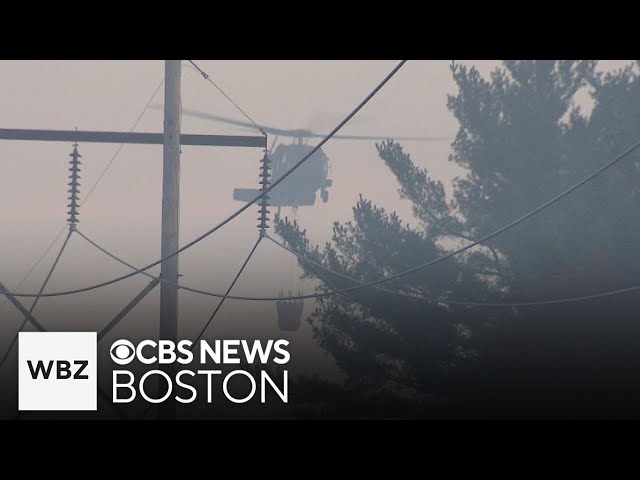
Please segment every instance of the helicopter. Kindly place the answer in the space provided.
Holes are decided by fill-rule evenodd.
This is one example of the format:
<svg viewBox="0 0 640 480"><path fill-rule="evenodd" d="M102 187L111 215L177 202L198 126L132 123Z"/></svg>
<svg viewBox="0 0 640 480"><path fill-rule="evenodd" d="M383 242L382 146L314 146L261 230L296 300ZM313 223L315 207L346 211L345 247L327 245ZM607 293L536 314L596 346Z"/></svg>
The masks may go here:
<svg viewBox="0 0 640 480"><path fill-rule="evenodd" d="M311 206L315 204L318 190L323 203L329 202L329 189L333 182L329 177L329 159L322 149L319 149L269 193L269 204L278 208L278 214L282 207L292 207L295 215L299 206ZM298 162L315 148L305 143L312 138L324 138L325 135L302 129L286 129L262 126L263 133L276 136L268 152L272 170L272 181L277 181ZM304 305L304 300L286 299L281 291L280 298L276 303L278 326L281 331L294 332L300 328ZM252 129L256 126L246 122L194 110L185 109L181 112L185 115ZM250 202L261 193L257 188L234 188L233 199L237 201ZM385 140L390 137L350 135L334 135L332 139L347 140ZM450 139L443 137L393 137L398 140L437 141ZM279 137L288 137L293 139L293 143L276 145Z"/></svg>
<svg viewBox="0 0 640 480"><path fill-rule="evenodd" d="M329 188L334 182L328 178L329 172L329 159L322 149L318 149L311 157L269 193L269 205L276 207L291 207L295 209L301 206L313 206L316 201L318 190L323 203L329 202ZM303 129L285 129L265 126L261 126L264 133L275 136L268 153L271 162L272 174L272 182L277 181L300 160L312 151L314 147L305 143L311 138L324 138L326 135ZM195 117L219 122L241 127L255 129L251 123L232 119L195 110L183 109L183 115ZM256 188L235 188L233 192L233 199L237 201L249 202L261 192ZM375 136L347 135L334 135L331 139L350 140L385 140L391 137ZM443 137L392 137L398 140L413 140L428 141L449 140ZM275 145L280 137L288 137L293 139L292 143Z"/></svg>

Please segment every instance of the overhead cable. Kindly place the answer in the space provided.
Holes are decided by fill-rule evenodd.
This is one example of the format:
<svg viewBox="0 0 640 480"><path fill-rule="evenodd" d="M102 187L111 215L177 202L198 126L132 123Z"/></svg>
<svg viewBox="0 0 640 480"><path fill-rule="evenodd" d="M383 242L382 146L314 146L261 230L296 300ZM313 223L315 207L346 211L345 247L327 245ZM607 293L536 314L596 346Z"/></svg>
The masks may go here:
<svg viewBox="0 0 640 480"><path fill-rule="evenodd" d="M582 301L616 295L640 290L640 285L588 295L556 299L522 302L501 303L462 301L425 297L422 293L412 289L412 295L375 286L374 287L386 292L411 298L446 305L468 306L475 307L518 307L557 304ZM334 271L305 257L301 257L304 261L314 264L327 271L359 284L355 287L346 288L302 295L283 297L259 297L230 295L229 291L225 294L211 292L171 282L144 272L140 272L145 276L189 292L224 299L248 301L280 301L322 298L338 294L342 294L368 287L371 282L364 282ZM79 235L105 254L128 268L135 269L136 267L123 260L94 241L78 230ZM295 255L300 255L268 236L267 237Z"/></svg>
<svg viewBox="0 0 640 480"><path fill-rule="evenodd" d="M69 230L63 244L50 269L39 291L28 312L30 316L35 308L62 255L67 245L73 231ZM28 320L31 320L35 327L40 331L45 331L44 327L40 324L32 317L30 318L26 316L20 326L13 338L12 341L0 362L0 368L1 368L17 341L20 332L22 331Z"/></svg>
<svg viewBox="0 0 640 480"><path fill-rule="evenodd" d="M158 260L124 275L93 285L81 288L66 291L46 293L42 295L48 297L69 295L73 294L86 292L114 284L142 273L151 268L158 265L190 248L203 240L233 220L283 181L313 155L364 107L376 94L400 69L407 61L403 60L387 75L357 107L353 110L325 137L301 159L280 177L271 184L267 189L263 190L255 197L214 227L188 243L174 252ZM17 293L9 292L16 297L36 297L37 293Z"/></svg>
<svg viewBox="0 0 640 480"><path fill-rule="evenodd" d="M199 334L196 338L193 343L197 343L202 337L212 322L214 318L224 303L227 297L235 285L246 267L261 241L264 236L258 236L257 240L239 270L215 309L207 322L204 326Z"/></svg>
<svg viewBox="0 0 640 480"><path fill-rule="evenodd" d="M413 289L409 289L410 294L399 291L395 291L377 286L371 288L377 288L388 293L403 296L408 298L425 300L434 303L446 305L480 307L515 307L538 306L576 302L610 296L635 291L640 289L640 285L625 288L576 297L568 297L556 299L543 300L523 302L482 302L462 301L429 297L424 296L422 293ZM364 284L365 280L359 280L328 268L322 264L314 261L302 255L268 235L266 237L275 244L299 258L302 262L306 262L322 269L331 274L333 274L355 283ZM285 301L291 298L284 298Z"/></svg>
<svg viewBox="0 0 640 480"><path fill-rule="evenodd" d="M187 60L202 76L206 80L212 84L221 94L225 96L230 103L235 106L235 108L257 128L263 135L267 136L267 135L263 128L253 120L253 118L247 113L220 87L212 80L210 76L191 60Z"/></svg>
<svg viewBox="0 0 640 480"><path fill-rule="evenodd" d="M88 191L84 199L81 203L81 206L87 202L89 198L118 156L125 144L121 142L114 154L102 171L93 185ZM153 100L164 83L164 77L158 85L144 107L142 111L133 124L128 133L133 133L141 120L149 108Z"/></svg>

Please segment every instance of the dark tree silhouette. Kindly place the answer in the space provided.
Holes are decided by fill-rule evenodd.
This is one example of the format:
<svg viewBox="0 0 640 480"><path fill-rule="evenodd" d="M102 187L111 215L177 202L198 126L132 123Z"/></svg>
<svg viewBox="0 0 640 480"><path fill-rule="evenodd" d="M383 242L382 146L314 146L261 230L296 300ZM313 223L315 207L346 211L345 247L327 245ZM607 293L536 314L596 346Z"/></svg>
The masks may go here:
<svg viewBox="0 0 640 480"><path fill-rule="evenodd" d="M466 175L455 179L453 197L447 200L443 183L431 179L427 170L419 168L399 144L391 140L377 145L378 153L398 181L400 195L411 202L418 227L410 228L394 213L388 213L362 197L353 210L354 221L334 224L332 242L321 248L312 245L299 225L278 218L275 229L293 249L333 270L367 281L405 269L440 256L454 247L494 231L566 189L640 140L640 79L634 66L606 74L595 73L595 61L507 61L484 79L476 69L453 64L451 70L459 92L448 97L448 107L460 124L449 159L466 169ZM317 339L348 374L347 388L358 394L363 406L373 398L413 399L421 415L568 416L636 415L640 413L638 388L640 329L635 315L640 297L635 293L564 305L510 308L449 307L371 288L324 299L309 320ZM500 302L532 301L583 295L640 284L640 262L635 261L640 249L640 156L636 153L531 220L456 258L383 285L386 289L440 299ZM300 262L305 274L322 280L321 289L330 290L354 284L306 262ZM585 114L576 104L576 96L587 93L594 102L593 109ZM406 415L417 415L416 410L406 408Z"/></svg>

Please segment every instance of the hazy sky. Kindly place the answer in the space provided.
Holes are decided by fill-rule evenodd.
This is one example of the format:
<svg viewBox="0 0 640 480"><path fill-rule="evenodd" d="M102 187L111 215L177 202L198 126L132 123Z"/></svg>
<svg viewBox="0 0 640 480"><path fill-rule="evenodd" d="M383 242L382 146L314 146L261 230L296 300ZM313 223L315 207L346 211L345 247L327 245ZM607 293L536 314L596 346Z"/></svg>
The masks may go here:
<svg viewBox="0 0 640 480"><path fill-rule="evenodd" d="M7 128L31 128L128 131L164 75L163 61L4 61L0 63L0 126ZM330 131L393 67L398 61L202 61L196 62L261 124L285 128L312 128L323 133ZM69 144L0 141L0 249L0 281L12 289L65 223ZM159 258L162 156L161 146L125 146L80 214L80 229L134 264L146 264ZM394 136L455 136L458 124L446 108L446 94L456 92L447 61L410 61L341 133ZM233 187L257 187L259 149L207 147L183 147L181 174L181 245L193 239L242 205L232 200ZM313 241L321 244L330 239L333 221L351 219L352 209L360 193L411 221L410 206L399 199L396 182L376 154L374 141L330 141L324 149L331 162L330 176L333 180L328 203L299 209L298 217ZM256 238L256 208L251 208L233 223L179 257L183 284L223 293ZM38 310L45 325L48 317L70 319L64 328L98 329L148 282L143 276L83 295L41 300ZM77 237L73 239L48 289L58 290L100 281L127 272ZM233 293L271 295L293 286L292 271L299 272L288 254L265 241ZM228 302L220 313L211 335L238 336L247 331L269 337L281 336L275 324L274 304ZM241 114L211 85L186 65L182 74L182 106L243 120ZM450 142L403 142L414 160L447 183L462 171L447 160ZM82 159L81 199L116 151L118 145L80 144ZM209 315L217 300L182 292L181 297L181 337L193 336ZM183 116L182 133L237 134L254 132ZM8 333L19 326L20 317L7 302L1 302L0 353L9 345ZM159 293L155 292L126 321L146 318L157 319ZM161 132L163 119L161 110L149 109L136 131ZM311 357L326 363L321 351L312 345L310 327L305 323L296 337L297 347L317 352ZM20 290L36 291L52 260L53 251ZM487 72L498 62L471 62ZM296 283L295 287L311 291L314 282ZM606 62L601 68L620 66L626 62ZM157 332L157 325L148 322L147 332ZM163 103L163 89L152 104ZM311 311L314 302L307 301L305 312Z"/></svg>

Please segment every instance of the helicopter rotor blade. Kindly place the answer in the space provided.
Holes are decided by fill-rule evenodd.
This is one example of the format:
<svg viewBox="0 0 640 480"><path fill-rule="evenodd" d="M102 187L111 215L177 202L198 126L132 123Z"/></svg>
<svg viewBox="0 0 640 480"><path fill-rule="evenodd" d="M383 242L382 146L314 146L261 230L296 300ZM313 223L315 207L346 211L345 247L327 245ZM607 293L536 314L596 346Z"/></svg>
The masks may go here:
<svg viewBox="0 0 640 480"><path fill-rule="evenodd" d="M183 109L183 115L230 124L255 130L255 126L250 123L238 120L231 119L221 116L190 109ZM280 129L261 125L261 128L268 134L287 136L295 136L295 130ZM163 106L153 106L153 108L163 108Z"/></svg>
<svg viewBox="0 0 640 480"><path fill-rule="evenodd" d="M189 116L200 118L208 120L216 121L242 127L254 129L256 128L253 124L243 121L231 119L213 114L210 114L198 111L187 109L183 109L183 114Z"/></svg>
<svg viewBox="0 0 640 480"><path fill-rule="evenodd" d="M417 141L449 141L454 139L450 137L422 137L400 136L395 136L391 135L387 136L377 136L355 135L335 135L331 138L335 139L350 140L388 140L392 139L394 140ZM325 135L319 134L312 134L311 137L321 138Z"/></svg>
<svg viewBox="0 0 640 480"><path fill-rule="evenodd" d="M445 137L437 136L433 137L427 136L397 136L389 135L385 136L365 135L333 135L332 139L353 140L387 140L391 139L395 140L418 141L449 141L454 139L451 137ZM324 138L326 134L321 134L313 132L305 131L299 136L306 138Z"/></svg>
<svg viewBox="0 0 640 480"><path fill-rule="evenodd" d="M449 137L389 136L346 135L334 135L333 139L352 140L385 140L390 139L412 141L449 141L453 139ZM231 119L221 116L190 109L183 109L183 115L215 121L252 129L256 127L250 123L238 120ZM322 138L326 135L301 129L284 129L262 126L263 130L268 134L298 138ZM154 106L152 108L158 109L164 106Z"/></svg>
<svg viewBox="0 0 640 480"><path fill-rule="evenodd" d="M237 126L255 129L255 126L250 123L242 121L231 119L224 117L195 110L187 109L183 109L181 114L188 116L226 123ZM163 110L165 105L152 105L150 108L157 110Z"/></svg>

